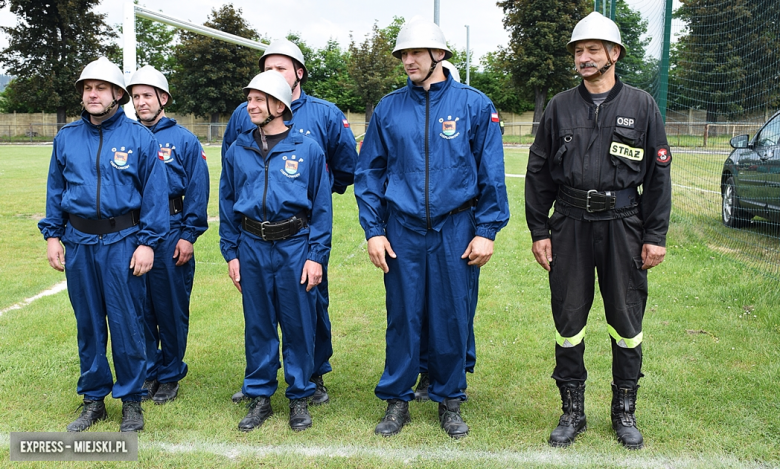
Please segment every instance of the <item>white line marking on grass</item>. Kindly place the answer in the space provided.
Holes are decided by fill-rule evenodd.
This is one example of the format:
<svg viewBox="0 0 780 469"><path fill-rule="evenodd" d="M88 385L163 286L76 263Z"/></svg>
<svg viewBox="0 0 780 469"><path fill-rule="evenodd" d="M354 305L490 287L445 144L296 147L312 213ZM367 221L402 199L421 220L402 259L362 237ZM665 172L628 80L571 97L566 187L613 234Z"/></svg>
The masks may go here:
<svg viewBox="0 0 780 469"><path fill-rule="evenodd" d="M473 451L465 449L437 449L429 448L407 449L388 448L379 446L320 446L298 445L272 445L262 446L237 444L192 442L175 444L160 442L140 442L140 450L157 450L172 453L190 453L201 452L219 455L234 460L240 457L253 457L262 458L271 455L286 455L295 454L306 457L349 458L369 458L388 461L393 465L400 463L409 465L419 461L434 462L455 462L460 461L465 464L486 463L503 467L521 467L525 465L549 465L569 467L593 466L654 468L661 467L683 468L688 467L765 467L765 463L742 460L721 454L674 457L665 457L661 455L628 453L623 457L616 457L612 454L596 453L586 448L580 452L566 451L551 449L533 449L515 452L511 451Z"/></svg>
<svg viewBox="0 0 780 469"><path fill-rule="evenodd" d="M28 305L34 301L43 297L53 295L67 289L67 281L62 281L51 288L40 293L32 297L28 298L21 302L13 305L0 311L0 316L8 311L20 309Z"/></svg>
<svg viewBox="0 0 780 469"><path fill-rule="evenodd" d="M715 191L704 189L676 184L673 183L672 185L678 187L691 190L697 191L714 194L721 195L721 193L717 191Z"/></svg>
<svg viewBox="0 0 780 469"><path fill-rule="evenodd" d="M509 173L505 174L505 177L518 178L525 178L525 175L523 174L507 174Z"/></svg>

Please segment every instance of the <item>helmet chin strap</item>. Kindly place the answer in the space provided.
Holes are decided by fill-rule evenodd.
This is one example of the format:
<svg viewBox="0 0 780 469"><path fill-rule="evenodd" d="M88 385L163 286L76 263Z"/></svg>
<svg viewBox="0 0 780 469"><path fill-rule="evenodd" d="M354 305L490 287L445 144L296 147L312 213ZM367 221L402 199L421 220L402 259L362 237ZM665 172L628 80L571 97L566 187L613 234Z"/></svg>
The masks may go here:
<svg viewBox="0 0 780 469"><path fill-rule="evenodd" d="M298 70L297 61L293 59L292 58L294 72L295 76L295 81L291 87L291 89L294 93L294 91L299 84L300 82L300 78L299 80L297 72Z"/></svg>
<svg viewBox="0 0 780 469"><path fill-rule="evenodd" d="M609 61L601 68L597 71L597 73L588 77L583 77L585 80L590 81L597 79L604 75L614 64L611 60L607 60Z"/></svg>
<svg viewBox="0 0 780 469"><path fill-rule="evenodd" d="M269 123L275 119L282 116L276 116L271 113L270 106L269 102L270 98L268 94L264 93L266 97L266 104L268 113L268 117L264 121L258 125L258 128L260 135L263 148L263 153L268 153L268 145L266 137L263 128Z"/></svg>
<svg viewBox="0 0 780 469"><path fill-rule="evenodd" d="M434 71L435 71L436 67L440 62L435 59L430 48L428 48L429 55L431 59L432 62L429 70L427 74L424 79L420 81L421 86L428 78L430 78Z"/></svg>

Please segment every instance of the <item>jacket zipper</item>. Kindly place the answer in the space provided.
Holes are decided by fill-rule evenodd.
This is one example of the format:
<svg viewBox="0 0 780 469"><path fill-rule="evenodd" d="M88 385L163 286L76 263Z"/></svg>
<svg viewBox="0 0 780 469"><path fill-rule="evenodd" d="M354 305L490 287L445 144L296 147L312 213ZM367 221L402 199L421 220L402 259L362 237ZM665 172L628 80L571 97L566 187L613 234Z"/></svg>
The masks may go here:
<svg viewBox="0 0 780 469"><path fill-rule="evenodd" d="M268 168L270 157L271 152L269 151L267 158L263 159L264 164L265 182L264 187L262 207L263 213L263 221L268 221L266 205L266 201L269 181L269 175Z"/></svg>
<svg viewBox="0 0 780 469"><path fill-rule="evenodd" d="M102 149L103 137L102 126L97 126L100 136L98 149L96 157L97 186L97 198L96 196L97 204L97 218L101 219L100 201L101 187L100 157Z"/></svg>
<svg viewBox="0 0 780 469"><path fill-rule="evenodd" d="M427 229L431 229L432 227L430 215L429 200L429 121L430 99L430 91L426 90L426 103L425 126L425 206L427 225Z"/></svg>

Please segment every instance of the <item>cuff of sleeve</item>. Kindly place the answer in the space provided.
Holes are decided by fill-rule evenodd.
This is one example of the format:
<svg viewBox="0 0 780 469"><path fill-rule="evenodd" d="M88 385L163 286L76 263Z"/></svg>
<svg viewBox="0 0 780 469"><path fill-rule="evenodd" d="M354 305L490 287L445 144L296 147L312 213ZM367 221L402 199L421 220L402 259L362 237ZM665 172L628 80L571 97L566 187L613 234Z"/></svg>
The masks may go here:
<svg viewBox="0 0 780 469"><path fill-rule="evenodd" d="M485 227L482 227L478 226L475 235L478 236L494 241L496 236L497 232L496 230Z"/></svg>
<svg viewBox="0 0 780 469"><path fill-rule="evenodd" d="M654 235L645 233L643 237L643 244L647 244L654 245L662 247L666 247L666 240L665 236Z"/></svg>
<svg viewBox="0 0 780 469"><path fill-rule="evenodd" d="M233 248L222 252L223 256L226 262L230 262L232 260L237 258L236 248Z"/></svg>
<svg viewBox="0 0 780 469"><path fill-rule="evenodd" d="M147 238L148 239L139 238L138 243L139 246L142 245L148 246L154 250L156 250L157 247L159 243L160 239L158 238L153 241L152 240Z"/></svg>
<svg viewBox="0 0 780 469"><path fill-rule="evenodd" d="M181 234L180 238L193 244L196 242L198 236L192 231L190 230L183 230Z"/></svg>
<svg viewBox="0 0 780 469"><path fill-rule="evenodd" d="M550 238L550 235L549 230L545 229L546 230L531 231L532 241L534 242Z"/></svg>
<svg viewBox="0 0 780 469"><path fill-rule="evenodd" d="M366 230L365 231L366 236L365 239L367 240L373 237L378 236L386 236L386 235L384 227L377 227Z"/></svg>
<svg viewBox="0 0 780 469"><path fill-rule="evenodd" d="M324 253L319 253L312 250L307 257L307 260L312 260L310 261L316 262L324 266L327 264L328 258L328 254Z"/></svg>

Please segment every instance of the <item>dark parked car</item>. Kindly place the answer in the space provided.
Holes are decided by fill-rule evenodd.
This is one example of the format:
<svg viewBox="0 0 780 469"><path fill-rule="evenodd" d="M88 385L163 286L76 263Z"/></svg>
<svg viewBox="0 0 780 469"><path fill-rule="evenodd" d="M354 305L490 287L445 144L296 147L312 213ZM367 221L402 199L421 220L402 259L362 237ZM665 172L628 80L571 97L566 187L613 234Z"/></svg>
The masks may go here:
<svg viewBox="0 0 780 469"><path fill-rule="evenodd" d="M751 140L747 134L735 136L730 140L730 144L734 149L724 163L721 183L722 205L722 220L725 225L731 227L746 226L754 216L762 217L774 222L780 222L780 112L777 112L768 120Z"/></svg>

